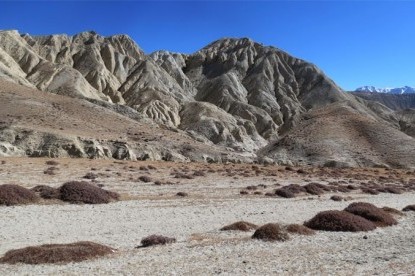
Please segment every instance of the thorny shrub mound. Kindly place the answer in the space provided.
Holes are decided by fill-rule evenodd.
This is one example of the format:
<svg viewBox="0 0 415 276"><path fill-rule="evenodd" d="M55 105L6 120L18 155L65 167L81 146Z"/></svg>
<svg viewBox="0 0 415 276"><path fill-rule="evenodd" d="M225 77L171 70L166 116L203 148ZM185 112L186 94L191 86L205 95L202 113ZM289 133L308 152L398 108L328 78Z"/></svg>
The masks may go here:
<svg viewBox="0 0 415 276"><path fill-rule="evenodd" d="M43 185L40 185L33 187L31 190L40 196L41 198L46 199L60 199L60 193L58 189L49 186Z"/></svg>
<svg viewBox="0 0 415 276"><path fill-rule="evenodd" d="M404 208L403 207L403 211L406 211L404 212L409 211L415 211L415 204L413 205L409 205Z"/></svg>
<svg viewBox="0 0 415 276"><path fill-rule="evenodd" d="M225 226L219 230L224 231L229 231L233 230L238 231L249 231L257 229L258 227L257 225L244 221L239 221L232 224Z"/></svg>
<svg viewBox="0 0 415 276"><path fill-rule="evenodd" d="M119 194L114 192L108 191L103 189L86 182L71 181L64 184L59 188L60 195L60 199L72 203L100 204L111 202L119 199Z"/></svg>
<svg viewBox="0 0 415 276"><path fill-rule="evenodd" d="M373 222L374 223L378 226L384 227L387 226L396 225L397 223L398 222L394 219L392 215L379 208L372 204L363 202L357 202L350 204L346 209L345 207L345 211L362 217Z"/></svg>
<svg viewBox="0 0 415 276"><path fill-rule="evenodd" d="M146 247L158 245L163 245L176 242L176 239L160 235L151 235L147 237L146 237L141 240L141 247Z"/></svg>
<svg viewBox="0 0 415 276"><path fill-rule="evenodd" d="M32 246L9 251L0 259L0 263L16 264L17 263L35 264L56 263L60 263L79 262L93 258L106 255L115 252L113 248L95 243L91 242L84 241L80 242L65 244L48 244L37 246Z"/></svg>
<svg viewBox="0 0 415 276"><path fill-rule="evenodd" d="M17 185L9 184L3 184L5 185L0 185L0 205L5 205L7 206L25 204L34 203L38 201L39 199L37 195L32 191L23 187Z"/></svg>
<svg viewBox="0 0 415 276"><path fill-rule="evenodd" d="M290 224L286 226L286 230L290 233L302 235L314 235L315 233L315 231L303 225L297 224Z"/></svg>
<svg viewBox="0 0 415 276"><path fill-rule="evenodd" d="M254 239L258 239L266 241L285 241L289 239L289 236L285 229L282 228L279 224L273 223L269 223L262 226L256 230L252 237Z"/></svg>
<svg viewBox="0 0 415 276"><path fill-rule="evenodd" d="M404 216L406 215L402 212L394 208L389 207L385 206L386 207L382 207L381 209L386 212L392 215L400 216Z"/></svg>
<svg viewBox="0 0 415 276"><path fill-rule="evenodd" d="M332 231L354 232L363 231L370 231L375 229L376 225L372 222L364 218L345 211L330 210L328 211L324 211L319 213L309 221L305 222L305 226L315 230Z"/></svg>

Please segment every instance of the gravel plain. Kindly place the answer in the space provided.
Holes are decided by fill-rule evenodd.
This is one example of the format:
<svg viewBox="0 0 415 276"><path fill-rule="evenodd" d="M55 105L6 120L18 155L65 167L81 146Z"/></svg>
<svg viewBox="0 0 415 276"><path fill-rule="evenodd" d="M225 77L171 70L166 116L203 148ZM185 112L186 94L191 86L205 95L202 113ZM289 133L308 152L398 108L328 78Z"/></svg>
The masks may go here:
<svg viewBox="0 0 415 276"><path fill-rule="evenodd" d="M310 175L306 176L280 170L277 176L259 175L244 177L224 176L217 172L193 179L177 180L168 174L176 168L199 169L208 165L196 164L152 163L157 169L147 173L154 178L181 182L158 186L151 183L136 183L135 178L143 174L138 167L150 163L99 161L65 159L59 160L60 172L53 176L43 174L45 159L5 159L7 163L0 166L0 184L11 183L32 187L41 183L56 186L66 181L79 179L93 167L95 172L111 172L110 177L101 176L97 180L106 188L124 193L126 200L100 205L76 205L60 203L47 203L10 207L0 206L0 256L12 249L48 243L64 243L80 241L92 241L111 246L117 249L116 253L107 257L83 262L58 265L0 265L0 275L210 275L214 274L231 275L415 275L415 212L409 212L399 220L398 225L367 232L353 233L327 232L319 231L315 236L303 236L291 235L291 240L284 242L265 242L250 239L253 232L219 231L221 227L239 220L244 220L260 225L271 222L286 224L304 222L320 211L333 209L340 210L355 201L370 202L380 207L387 206L400 209L415 202L415 193L368 195L353 193L348 201L335 202L329 199L332 194L317 196L305 196L289 199L259 195L240 195L239 191L246 186L264 183L271 187L273 183L300 183L308 178L321 181L321 176ZM151 234L160 234L176 238L178 242L170 245L136 249L142 238ZM189 197L174 197L177 191L189 192ZM220 170L221 165L210 165L215 171Z"/></svg>

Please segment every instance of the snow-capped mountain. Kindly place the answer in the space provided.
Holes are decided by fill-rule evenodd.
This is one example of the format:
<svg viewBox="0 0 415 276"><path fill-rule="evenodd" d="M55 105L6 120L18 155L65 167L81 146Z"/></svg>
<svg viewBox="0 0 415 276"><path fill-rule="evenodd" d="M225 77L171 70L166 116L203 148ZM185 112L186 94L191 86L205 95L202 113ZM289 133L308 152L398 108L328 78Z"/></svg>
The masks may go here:
<svg viewBox="0 0 415 276"><path fill-rule="evenodd" d="M364 86L356 89L355 92L375 92L379 93L398 94L406 94L415 93L415 88L407 86L402 87L398 88L379 88L372 86Z"/></svg>

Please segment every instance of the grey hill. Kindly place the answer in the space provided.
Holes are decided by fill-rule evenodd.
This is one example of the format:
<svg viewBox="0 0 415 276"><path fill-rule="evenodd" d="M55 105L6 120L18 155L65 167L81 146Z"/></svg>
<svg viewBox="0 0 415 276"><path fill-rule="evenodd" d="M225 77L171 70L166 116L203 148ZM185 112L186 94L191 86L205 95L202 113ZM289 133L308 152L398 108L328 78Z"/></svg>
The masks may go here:
<svg viewBox="0 0 415 276"><path fill-rule="evenodd" d="M313 64L294 57L276 48L262 45L246 38L239 39L227 38L218 40L190 55L161 51L146 55L128 35L101 36L94 32L84 32L74 36L62 35L33 36L12 31L0 31L0 156L41 156L192 161L223 162L262 162L297 165L415 167L414 115L409 111L394 110L380 102L346 93Z"/></svg>

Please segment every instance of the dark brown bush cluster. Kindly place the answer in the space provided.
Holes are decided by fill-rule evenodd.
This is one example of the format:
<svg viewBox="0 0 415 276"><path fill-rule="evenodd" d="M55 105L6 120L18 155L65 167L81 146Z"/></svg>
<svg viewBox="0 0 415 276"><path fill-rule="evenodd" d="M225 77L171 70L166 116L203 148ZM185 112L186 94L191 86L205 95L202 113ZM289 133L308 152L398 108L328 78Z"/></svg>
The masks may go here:
<svg viewBox="0 0 415 276"><path fill-rule="evenodd" d="M361 217L345 211L330 210L328 211L324 211L319 213L314 217L310 220L304 223L304 225L314 230L333 231L356 232L361 231L370 231L375 229L376 225L370 221L366 219Z"/></svg>
<svg viewBox="0 0 415 276"><path fill-rule="evenodd" d="M289 236L286 230L278 224L276 223L269 223L262 226L256 230L252 237L254 239L258 239L266 241L284 241L289 240Z"/></svg>
<svg viewBox="0 0 415 276"><path fill-rule="evenodd" d="M330 199L334 201L341 201L346 200L342 197L337 195L332 195Z"/></svg>
<svg viewBox="0 0 415 276"><path fill-rule="evenodd" d="M382 207L381 209L386 212L392 215L398 216L402 216L406 215L402 212L394 208L388 207L384 206L386 207Z"/></svg>
<svg viewBox="0 0 415 276"><path fill-rule="evenodd" d="M385 227L390 226L397 224L397 221L388 213L372 204L363 202L356 202L349 205L345 210L345 211L350 213L364 218L372 222L377 226Z"/></svg>
<svg viewBox="0 0 415 276"><path fill-rule="evenodd" d="M0 263L17 264L15 263L35 264L60 263L79 262L98 257L113 253L116 250L107 246L91 242L84 241L80 242L65 244L47 244L39 246L33 246L9 251L0 259Z"/></svg>
<svg viewBox="0 0 415 276"><path fill-rule="evenodd" d="M59 190L49 186L43 185L40 185L33 187L31 190L37 194L42 198L45 199L60 199L60 194Z"/></svg>
<svg viewBox="0 0 415 276"><path fill-rule="evenodd" d="M141 240L141 247L146 247L158 245L163 245L176 242L176 239L160 235L151 235L147 237L146 237Z"/></svg>
<svg viewBox="0 0 415 276"><path fill-rule="evenodd" d="M59 162L55 160L49 160L45 162L45 164L51 166L55 166L59 165Z"/></svg>
<svg viewBox="0 0 415 276"><path fill-rule="evenodd" d="M7 206L25 204L34 203L38 201L39 197L32 191L23 187L17 185L9 184L3 184L5 185L0 185L0 205L5 205Z"/></svg>
<svg viewBox="0 0 415 276"><path fill-rule="evenodd" d="M87 182L79 181L72 181L64 184L59 188L60 198L61 200L73 203L99 204L108 203L119 199L119 195L114 192L108 191L93 185Z"/></svg>
<svg viewBox="0 0 415 276"><path fill-rule="evenodd" d="M403 208L403 211L407 212L408 211L415 211L415 204L413 205L409 205Z"/></svg>
<svg viewBox="0 0 415 276"><path fill-rule="evenodd" d="M257 225L244 221L239 221L226 226L225 226L219 230L224 231L233 231L231 230L238 231L245 231L245 232L257 229L258 227Z"/></svg>
<svg viewBox="0 0 415 276"><path fill-rule="evenodd" d="M99 177L98 176L98 175L92 172L88 172L87 174L83 176L84 179L88 179L93 180Z"/></svg>
<svg viewBox="0 0 415 276"><path fill-rule="evenodd" d="M188 193L184 192L180 192L176 193L176 196L183 197L187 197L188 195Z"/></svg>
<svg viewBox="0 0 415 276"><path fill-rule="evenodd" d="M291 185L284 186L280 188L275 191L275 194L281 197L288 198L292 198L296 196L298 194L305 193L306 191L304 187L297 184L289 184Z"/></svg>
<svg viewBox="0 0 415 276"><path fill-rule="evenodd" d="M43 173L47 175L56 175L56 171L60 170L59 169L58 167L50 167L46 169L46 171L45 169Z"/></svg>
<svg viewBox="0 0 415 276"><path fill-rule="evenodd" d="M137 179L140 181L146 183L152 182L152 181L151 177L147 176L141 176Z"/></svg>
<svg viewBox="0 0 415 276"><path fill-rule="evenodd" d="M315 231L303 225L297 224L290 224L286 226L286 228L287 232L300 235L314 235L315 233Z"/></svg>

